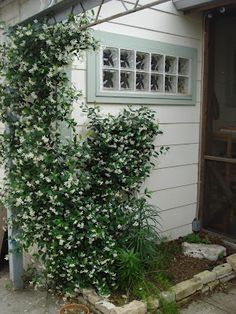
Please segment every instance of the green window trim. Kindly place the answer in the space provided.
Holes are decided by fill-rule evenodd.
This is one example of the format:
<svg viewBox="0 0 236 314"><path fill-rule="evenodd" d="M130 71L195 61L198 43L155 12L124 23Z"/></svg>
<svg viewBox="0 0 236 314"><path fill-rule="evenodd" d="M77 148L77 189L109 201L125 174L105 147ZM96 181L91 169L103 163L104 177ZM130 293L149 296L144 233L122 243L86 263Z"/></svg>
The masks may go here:
<svg viewBox="0 0 236 314"><path fill-rule="evenodd" d="M196 101L196 82L197 60L197 49L193 48L175 45L156 41L144 39L123 35L100 31L94 31L94 35L100 42L100 49L95 52L88 53L87 58L87 103L134 104L155 104L178 105L195 105ZM102 74L102 47L108 47L138 51L153 55L159 54L176 58L184 58L189 60L189 80L190 88L188 94L182 94L163 92L142 91L110 90L103 89ZM181 74L176 73L177 81ZM170 75L164 74L166 76Z"/></svg>

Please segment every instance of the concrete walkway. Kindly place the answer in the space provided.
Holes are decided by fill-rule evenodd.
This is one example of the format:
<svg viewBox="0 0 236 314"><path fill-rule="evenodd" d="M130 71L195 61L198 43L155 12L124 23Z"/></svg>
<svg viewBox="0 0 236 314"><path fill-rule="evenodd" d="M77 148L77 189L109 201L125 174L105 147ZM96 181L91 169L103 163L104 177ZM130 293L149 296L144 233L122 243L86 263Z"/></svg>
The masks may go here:
<svg viewBox="0 0 236 314"><path fill-rule="evenodd" d="M46 292L42 291L36 291L31 289L27 289L20 291L12 291L10 287L10 283L8 273L0 271L0 314L58 314L59 312L58 310L60 307L56 298Z"/></svg>
<svg viewBox="0 0 236 314"><path fill-rule="evenodd" d="M181 314L236 314L236 284L231 284L233 285L229 288L228 288L226 292L219 292L207 297L201 298L201 300L192 303L185 309L181 310Z"/></svg>

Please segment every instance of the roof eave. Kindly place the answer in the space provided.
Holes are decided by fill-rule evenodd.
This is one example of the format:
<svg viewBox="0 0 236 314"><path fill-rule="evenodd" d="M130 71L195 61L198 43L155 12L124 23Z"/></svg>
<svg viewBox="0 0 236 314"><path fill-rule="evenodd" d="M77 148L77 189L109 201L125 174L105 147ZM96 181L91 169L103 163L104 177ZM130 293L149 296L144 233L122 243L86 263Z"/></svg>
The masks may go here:
<svg viewBox="0 0 236 314"><path fill-rule="evenodd" d="M216 1L214 0L172 0L175 6L178 10L187 10L200 6L213 3Z"/></svg>

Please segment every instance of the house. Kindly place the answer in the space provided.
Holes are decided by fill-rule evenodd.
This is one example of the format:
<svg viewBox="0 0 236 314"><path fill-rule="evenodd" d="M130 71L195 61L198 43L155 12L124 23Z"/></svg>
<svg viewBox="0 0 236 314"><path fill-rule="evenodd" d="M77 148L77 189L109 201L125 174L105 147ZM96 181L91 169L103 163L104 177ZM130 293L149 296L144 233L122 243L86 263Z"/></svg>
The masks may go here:
<svg viewBox="0 0 236 314"><path fill-rule="evenodd" d="M163 234L172 239L192 232L192 223L195 218L200 219L202 226L209 230L222 233L235 239L236 233L236 94L236 44L233 31L236 26L236 1L232 0L161 0L157 1L115 0L101 1L95 0L69 1L1 0L0 5L0 19L9 25L13 25L48 14L54 14L57 21L62 20L73 7L74 12L94 8L96 13L100 9L99 21L93 25L94 36L102 42L99 52L87 55L82 61L75 60L71 67L71 79L75 86L83 91L85 102L91 105L95 103L100 105L103 113L116 113L128 103L135 106L147 105L156 111L161 128L164 133L156 142L157 146L165 145L170 147L168 154L164 155L144 185L153 191L151 203L159 207ZM85 122L85 117L75 104L73 114L80 130Z"/></svg>

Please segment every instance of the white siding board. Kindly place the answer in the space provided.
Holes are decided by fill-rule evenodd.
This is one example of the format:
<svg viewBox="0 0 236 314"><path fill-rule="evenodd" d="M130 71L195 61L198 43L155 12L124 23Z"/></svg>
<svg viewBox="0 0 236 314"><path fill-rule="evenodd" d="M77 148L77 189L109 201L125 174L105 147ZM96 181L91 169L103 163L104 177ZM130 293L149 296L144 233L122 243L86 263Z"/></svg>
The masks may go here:
<svg viewBox="0 0 236 314"><path fill-rule="evenodd" d="M194 106L167 106L163 105L147 106L156 112L156 114L157 120L163 124L180 123L198 123L200 118L200 105L199 103ZM114 105L110 104L108 105L102 104L100 106L103 114L109 114L107 113L116 114L126 107L125 105Z"/></svg>
<svg viewBox="0 0 236 314"><path fill-rule="evenodd" d="M199 141L199 124L197 123L195 124L160 124L160 128L163 132L163 134L158 137L155 141L155 145L159 146L163 145L184 144L188 144L198 143Z"/></svg>
<svg viewBox="0 0 236 314"><path fill-rule="evenodd" d="M157 191L165 189L192 184L197 183L198 179L198 165L196 164L194 165L187 165L176 167L158 169L153 171L152 172L149 178L147 178L143 186L143 190L146 186L149 190L153 191Z"/></svg>
<svg viewBox="0 0 236 314"><path fill-rule="evenodd" d="M86 94L86 71L81 69L79 70L75 69L77 70L73 70L71 74L71 81L72 83L76 88L77 89L82 91L84 97Z"/></svg>
<svg viewBox="0 0 236 314"><path fill-rule="evenodd" d="M115 20L116 22L127 25L132 25L132 27L140 27L140 23L143 28L148 29L157 30L163 32L180 36L190 37L191 38L200 39L201 35L200 28L201 30L201 21L188 21L190 20L180 16L166 14L165 12L156 11L156 10L147 9L145 10L136 12L136 13L121 17ZM104 18L120 12L121 10L121 4L113 1L106 4L101 12L101 17Z"/></svg>
<svg viewBox="0 0 236 314"><path fill-rule="evenodd" d="M162 168L179 166L187 164L194 164L198 163L198 157L199 145L197 144L187 144L189 145L184 145L170 146L170 148L168 152L160 157L157 161L156 164L156 168L158 169Z"/></svg>
<svg viewBox="0 0 236 314"><path fill-rule="evenodd" d="M191 233L192 233L192 224L186 224L188 225L183 225L176 228L171 229L161 233L163 237L168 239L169 240L175 239Z"/></svg>
<svg viewBox="0 0 236 314"><path fill-rule="evenodd" d="M157 107L148 106L157 112L157 120L161 122L160 127L161 131L169 127L169 125L176 126L174 125L178 124L177 129L183 127L184 129L184 124L195 125L199 123L200 115L200 106L187 107L184 111L182 106L163 106ZM109 113L115 115L117 114L127 106L125 105L116 105L108 104L110 105L99 104L100 108L101 108L101 112L104 116ZM74 111L73 115L79 124L79 125L83 125L86 121L86 117L79 108L79 104L77 102L74 106ZM73 84L79 89L82 89L83 95L84 97L85 91L84 93L83 85L86 81L85 75L80 72L75 75L79 80L72 79ZM164 135L157 136L156 145L163 145L163 141L159 141ZM177 143L172 141L172 136L170 141L164 145L176 144ZM178 139L177 144L180 144ZM140 106L134 106L138 108ZM194 139L194 143L197 141ZM181 127L178 126L181 125Z"/></svg>
<svg viewBox="0 0 236 314"><path fill-rule="evenodd" d="M164 230L169 230L174 229L177 227L182 227L180 226L191 224L196 214L196 204L192 204L185 206L176 208L171 210L167 210L163 212L160 213L160 219L161 229Z"/></svg>
<svg viewBox="0 0 236 314"><path fill-rule="evenodd" d="M156 110L158 119L162 124L173 123L198 123L200 118L200 105L199 103L194 106L189 106L185 107L181 106L158 106L151 108Z"/></svg>
<svg viewBox="0 0 236 314"><path fill-rule="evenodd" d="M199 40L200 39L195 39L183 36L179 36L172 34L164 33L159 30L156 31L154 30L142 28L141 23L139 26L125 25L122 24L117 22L108 22L110 23L105 23L101 25L94 27L94 29L99 30L110 32L112 31L114 33L126 35L128 34L135 37L149 39L149 40L160 41L168 43L196 48L200 51Z"/></svg>
<svg viewBox="0 0 236 314"><path fill-rule="evenodd" d="M179 207L195 203L197 202L197 184L191 184L193 185L184 186L168 189L163 190L155 192L152 194L152 198L150 201L151 204L158 207L160 211L162 211Z"/></svg>

